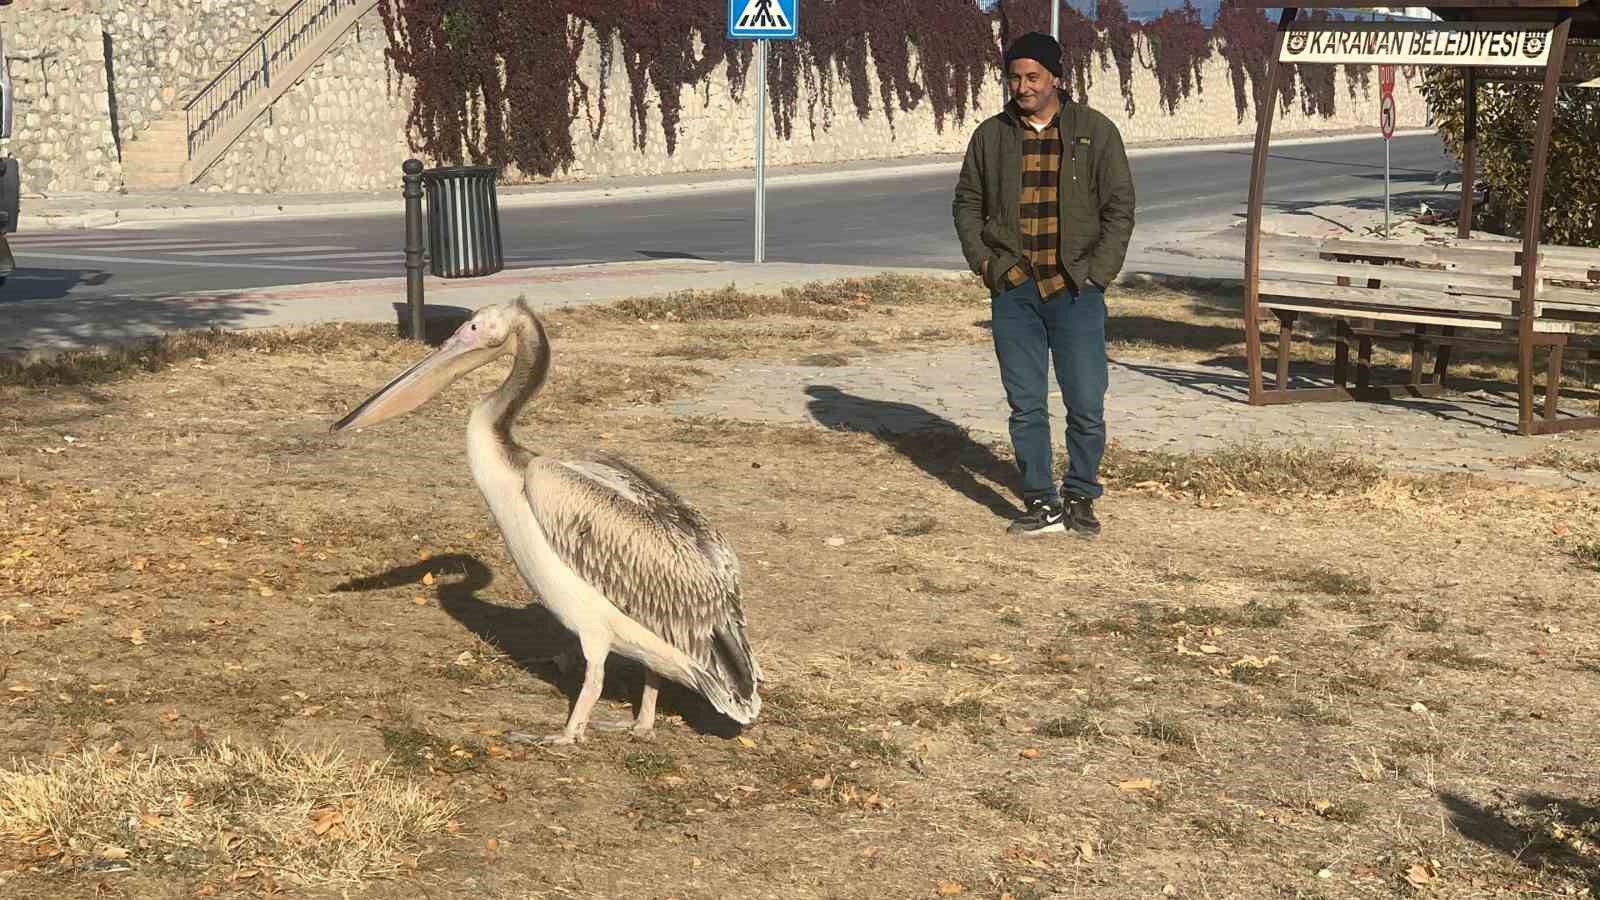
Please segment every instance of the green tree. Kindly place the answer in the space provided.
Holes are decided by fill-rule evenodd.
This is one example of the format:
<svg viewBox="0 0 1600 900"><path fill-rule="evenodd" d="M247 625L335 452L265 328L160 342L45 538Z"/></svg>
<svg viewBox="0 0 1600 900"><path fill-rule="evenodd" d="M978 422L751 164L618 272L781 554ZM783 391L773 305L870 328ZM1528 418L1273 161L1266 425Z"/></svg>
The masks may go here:
<svg viewBox="0 0 1600 900"><path fill-rule="evenodd" d="M1600 246L1600 90L1573 86L1558 91L1543 199L1543 241L1556 244L1593 247ZM1521 237L1532 170L1532 156L1542 85L1535 83L1478 84L1478 163L1486 200L1474 207L1474 229ZM1462 160L1464 131L1464 78L1456 68L1430 69L1421 87L1434 111L1437 129L1449 153ZM1600 76L1600 56L1570 51L1566 74L1584 79Z"/></svg>

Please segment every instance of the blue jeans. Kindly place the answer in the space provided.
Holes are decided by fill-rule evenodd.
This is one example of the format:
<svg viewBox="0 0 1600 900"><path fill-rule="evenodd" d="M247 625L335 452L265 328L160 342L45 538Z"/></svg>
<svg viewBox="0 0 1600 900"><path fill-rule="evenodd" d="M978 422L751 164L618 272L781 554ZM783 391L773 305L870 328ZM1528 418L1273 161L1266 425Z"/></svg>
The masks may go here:
<svg viewBox="0 0 1600 900"><path fill-rule="evenodd" d="M1033 280L992 296L992 331L1001 377L1011 411L1008 427L1023 481L1023 500L1061 499L1054 483L1048 399L1049 362L1053 356L1057 381L1067 410L1065 436L1070 462L1061 487L1065 493L1096 500L1104 493L1097 475L1106 443L1104 399L1108 384L1108 366L1105 342L1106 309L1104 291L1089 284L1074 295L1069 288L1043 302Z"/></svg>

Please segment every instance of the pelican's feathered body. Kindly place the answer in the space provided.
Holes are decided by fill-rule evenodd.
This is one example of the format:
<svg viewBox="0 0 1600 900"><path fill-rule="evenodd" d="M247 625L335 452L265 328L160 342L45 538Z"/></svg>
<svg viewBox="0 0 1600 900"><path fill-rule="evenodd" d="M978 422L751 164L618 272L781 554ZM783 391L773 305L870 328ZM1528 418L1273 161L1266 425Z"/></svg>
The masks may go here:
<svg viewBox="0 0 1600 900"><path fill-rule="evenodd" d="M548 609L578 638L586 664L584 683L564 731L544 740L564 743L582 739L601 688L606 657L614 650L643 664L648 673L633 731L644 737L652 732L659 675L701 693L718 711L745 725L759 714L761 672L746 638L738 560L730 544L702 515L657 480L617 458L559 460L535 454L514 442L510 429L520 408L543 386L550 364L550 343L539 317L520 302L482 309L433 354L411 368L333 426L335 431L373 424L417 408L466 373L506 354L515 355L511 373L499 388L476 405L467 425L467 449L471 472L520 572Z"/></svg>

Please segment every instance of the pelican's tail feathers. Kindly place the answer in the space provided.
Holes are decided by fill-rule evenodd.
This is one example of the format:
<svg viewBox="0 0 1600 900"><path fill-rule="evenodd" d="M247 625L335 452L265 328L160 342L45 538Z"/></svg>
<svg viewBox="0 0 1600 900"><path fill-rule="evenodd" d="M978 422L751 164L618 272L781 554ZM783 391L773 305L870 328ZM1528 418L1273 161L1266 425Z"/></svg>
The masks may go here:
<svg viewBox="0 0 1600 900"><path fill-rule="evenodd" d="M694 665L689 673L693 680L692 686L720 712L742 725L748 725L756 719L761 707L758 685L751 683L747 690L737 690L737 685L731 682L725 675L705 666Z"/></svg>

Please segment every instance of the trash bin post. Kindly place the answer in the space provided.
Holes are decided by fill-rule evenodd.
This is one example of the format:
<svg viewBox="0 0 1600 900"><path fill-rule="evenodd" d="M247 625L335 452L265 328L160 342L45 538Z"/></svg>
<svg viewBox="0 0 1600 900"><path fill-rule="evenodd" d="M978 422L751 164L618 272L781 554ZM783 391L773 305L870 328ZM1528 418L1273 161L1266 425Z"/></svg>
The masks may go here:
<svg viewBox="0 0 1600 900"><path fill-rule="evenodd" d="M422 173L425 165L413 157L403 162L403 194L405 206L405 244L404 249L408 305L410 314L412 340L425 341L423 271L423 252Z"/></svg>

